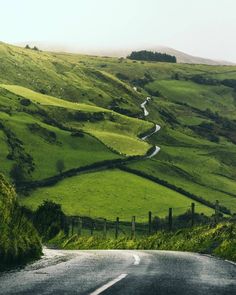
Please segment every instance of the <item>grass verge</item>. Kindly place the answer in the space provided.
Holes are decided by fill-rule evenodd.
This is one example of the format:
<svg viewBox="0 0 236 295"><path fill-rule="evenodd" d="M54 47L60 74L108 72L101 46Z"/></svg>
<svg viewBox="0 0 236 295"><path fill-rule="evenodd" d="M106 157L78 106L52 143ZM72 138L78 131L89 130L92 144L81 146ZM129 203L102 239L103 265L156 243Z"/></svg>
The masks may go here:
<svg viewBox="0 0 236 295"><path fill-rule="evenodd" d="M209 254L229 260L236 261L236 224L230 222L226 222L213 226L207 225L184 229L181 229L174 232L159 232L149 237L131 240L126 238L118 239L105 239L101 237L80 237L76 235L69 238L65 237L65 235L61 233L52 240L48 242L49 246L57 247L65 249L71 249L75 250L84 249L127 249L150 250L167 250L182 251L195 252Z"/></svg>

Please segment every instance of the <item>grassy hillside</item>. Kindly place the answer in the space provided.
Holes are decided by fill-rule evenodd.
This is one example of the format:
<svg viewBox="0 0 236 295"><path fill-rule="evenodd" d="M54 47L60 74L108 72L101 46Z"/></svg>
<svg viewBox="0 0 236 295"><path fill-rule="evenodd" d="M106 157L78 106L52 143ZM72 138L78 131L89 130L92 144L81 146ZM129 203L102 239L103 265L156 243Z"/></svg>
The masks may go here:
<svg viewBox="0 0 236 295"><path fill-rule="evenodd" d="M0 244L0 269L7 264L7 265L21 262L26 259L31 259L38 258L41 253L41 244L37 233L33 226L24 216L22 212L17 204L16 199L16 195L14 190L5 179L1 173L0 176L0 237L1 235Z"/></svg>
<svg viewBox="0 0 236 295"><path fill-rule="evenodd" d="M18 107L12 107L11 111L3 110L0 114L0 120L1 148L2 152L0 155L3 165L0 170L8 175L14 165L15 164L23 166L25 171L25 175L27 179L39 179L51 176L58 173L56 165L58 160L63 160L64 164L64 170L82 166L88 165L94 162L101 161L105 159L114 159L119 157L96 139L86 134L80 136L73 136L72 132L46 123L40 114L40 110L32 106L25 111ZM13 98L7 100L8 106L12 103Z"/></svg>
<svg viewBox="0 0 236 295"><path fill-rule="evenodd" d="M130 155L134 155L145 154L150 147L148 144L138 139L137 136L150 128L154 125L151 123L132 118L107 110L97 107L84 104L74 103L70 102L50 96L41 94L26 88L14 85L1 85L0 87L9 91L17 96L19 96L41 105L41 106L54 107L47 110L48 116L57 120L63 121L64 125L69 129L73 128L78 130L82 130L94 136L110 148L121 154ZM70 112L71 109L75 112Z"/></svg>
<svg viewBox="0 0 236 295"><path fill-rule="evenodd" d="M135 215L138 221L146 221L148 211L152 210L153 214L157 214L162 217L166 216L170 205L174 208L173 214L177 215L186 211L191 206L191 200L184 196L163 186L154 183L154 182L126 172L118 170L110 170L101 172L91 173L73 177L62 181L52 187L47 187L35 190L29 197L22 198L21 203L35 210L45 199L50 199L57 203L62 204L62 209L69 215L78 215L106 218L110 220L118 216L123 220L127 221L131 220L131 216ZM196 203L198 213L203 213L209 215L213 214L213 210L199 203Z"/></svg>
<svg viewBox="0 0 236 295"><path fill-rule="evenodd" d="M217 200L232 212L236 212L235 178L236 174L236 85L236 67L228 66L216 66L139 62L124 59L35 51L0 43L0 145L1 149L0 158L3 164L0 169L8 175L15 163L22 166L27 181L42 179L58 174L57 165L58 160L64 160L64 171L102 161L123 158L130 155L144 155L155 144L162 150L151 160L144 159L126 165L131 168L157 178L213 203ZM130 216L135 212L149 208L156 204L160 210L175 206L176 192L168 189L162 203L156 196L163 193L163 187L149 181L145 178L129 174L123 177L124 173L119 171L118 180L114 181L114 171L109 171L76 176L58 183L53 187L36 190L22 200L34 208L45 196L61 202L69 214L88 214L88 204L92 202L93 215L107 214L106 194L94 192L94 186L99 190L104 186L111 188L106 192L111 202L109 206L114 208L113 215L108 215L114 219L125 203L129 205L125 215ZM145 142L139 139L140 135L152 129L155 123L161 125L161 130ZM141 192L137 198L141 198L143 191L148 196L145 203L136 203L136 196L129 200L131 193L138 186ZM148 102L147 108L150 113L144 120L140 106L147 96L151 96L152 100ZM124 194L116 204L116 183L124 190ZM131 178L132 188L125 188L126 178ZM84 199L77 203L76 193L80 194L80 189ZM90 176L93 176L95 184L90 183ZM80 180L85 184L81 187L77 184ZM73 182L76 194L70 188Z"/></svg>
<svg viewBox="0 0 236 295"><path fill-rule="evenodd" d="M0 87L10 91L11 92L22 97L24 97L31 100L36 103L43 105L50 106L60 107L68 109L78 110L88 112L105 112L108 110L94 106L89 106L91 105L85 104L75 103L61 99L51 96L36 92L24 87L16 85L10 85L0 84Z"/></svg>

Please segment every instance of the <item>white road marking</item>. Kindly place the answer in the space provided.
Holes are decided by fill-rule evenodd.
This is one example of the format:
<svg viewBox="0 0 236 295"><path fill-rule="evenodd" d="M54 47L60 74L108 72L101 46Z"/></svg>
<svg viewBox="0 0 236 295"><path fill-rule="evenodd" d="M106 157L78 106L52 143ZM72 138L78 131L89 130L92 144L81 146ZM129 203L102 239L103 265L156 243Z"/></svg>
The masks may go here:
<svg viewBox="0 0 236 295"><path fill-rule="evenodd" d="M224 260L231 264L236 266L236 263L235 262L228 260Z"/></svg>
<svg viewBox="0 0 236 295"><path fill-rule="evenodd" d="M133 253L134 260L135 258L134 265L139 265L140 263L140 257L138 255L134 254Z"/></svg>
<svg viewBox="0 0 236 295"><path fill-rule="evenodd" d="M115 284L123 279L128 275L126 274L122 274L113 280L104 285L93 292L89 294L91 295L97 295L101 294L101 293L109 288Z"/></svg>

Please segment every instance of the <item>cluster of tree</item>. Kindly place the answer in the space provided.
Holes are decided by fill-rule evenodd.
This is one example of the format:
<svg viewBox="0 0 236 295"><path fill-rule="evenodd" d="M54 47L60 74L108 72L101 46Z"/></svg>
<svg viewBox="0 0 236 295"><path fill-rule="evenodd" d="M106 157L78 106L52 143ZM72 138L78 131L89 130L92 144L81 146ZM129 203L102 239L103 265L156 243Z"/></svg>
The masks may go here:
<svg viewBox="0 0 236 295"><path fill-rule="evenodd" d="M129 78L126 74L122 73L118 73L120 72L116 73L116 77L121 80L125 81L129 81Z"/></svg>
<svg viewBox="0 0 236 295"><path fill-rule="evenodd" d="M175 113L173 113L167 109L161 108L159 108L159 113L161 117L163 120L171 125L175 124L179 124L179 123L175 115L173 114Z"/></svg>
<svg viewBox="0 0 236 295"><path fill-rule="evenodd" d="M215 125L216 124L214 124L210 122L203 122L198 125L194 126L191 126L190 128L199 135L209 140L210 141L217 143L219 142L219 137L217 135L218 131Z"/></svg>
<svg viewBox="0 0 236 295"><path fill-rule="evenodd" d="M195 111L213 121L214 121L214 124L210 122L203 122L200 124L196 126L191 126L190 128L199 134L199 135L204 137L211 141L215 142L219 142L219 136L222 136L234 143L236 143L236 120L231 120L227 118L220 116L217 112L213 112L209 109L203 110L194 109Z"/></svg>
<svg viewBox="0 0 236 295"><path fill-rule="evenodd" d="M94 122L101 121L105 119L105 113L101 112L97 112L91 113L78 111L76 112L70 112L69 115L69 119L77 121L87 121Z"/></svg>
<svg viewBox="0 0 236 295"><path fill-rule="evenodd" d="M57 138L57 136L55 132L42 127L40 124L34 123L32 124L28 124L28 127L31 133L36 134L40 137L44 139L46 141L52 144L54 144L58 143Z"/></svg>
<svg viewBox="0 0 236 295"><path fill-rule="evenodd" d="M33 222L35 227L42 238L46 241L51 239L55 236L62 230L66 230L66 217L62 210L61 205L54 203L53 201L45 200L37 209L33 215Z"/></svg>
<svg viewBox="0 0 236 295"><path fill-rule="evenodd" d="M13 161L14 161L14 163L10 172L10 175L13 181L16 186L17 187L20 183L28 180L31 179L31 174L34 170L35 169L35 165L33 161L33 158L25 151L23 143L20 139L18 139L14 133L4 124L0 122L0 130L4 130L3 131L7 139L7 143L9 147L9 154L7 155L7 159Z"/></svg>
<svg viewBox="0 0 236 295"><path fill-rule="evenodd" d="M109 106L109 110L110 109L121 114L133 117L138 116L138 114L134 112L134 111L127 108L128 102L126 98L120 97L118 98L114 98L111 102ZM110 117L109 115L109 120L114 121L116 120L112 114Z"/></svg>
<svg viewBox="0 0 236 295"><path fill-rule="evenodd" d="M133 79L132 81L131 81L134 86L144 88L145 85L154 81L153 77L147 72L145 74L144 72L144 77L140 78Z"/></svg>
<svg viewBox="0 0 236 295"><path fill-rule="evenodd" d="M29 49L37 51L39 51L38 47L35 46L31 48L28 44L25 46L25 49Z"/></svg>
<svg viewBox="0 0 236 295"><path fill-rule="evenodd" d="M220 81L216 79L211 79L213 78L203 76L199 74L197 75L195 75L190 78L190 80L196 83L204 85L219 85L220 83Z"/></svg>
<svg viewBox="0 0 236 295"><path fill-rule="evenodd" d="M236 92L236 79L228 79L220 80L214 79L210 77L203 76L203 75L198 74L188 78L186 78L196 83L204 85L214 85L212 86L218 85L222 85L233 88Z"/></svg>
<svg viewBox="0 0 236 295"><path fill-rule="evenodd" d="M162 95L160 91L159 90L155 90L148 88L146 89L145 89L148 93L150 96L161 97Z"/></svg>
<svg viewBox="0 0 236 295"><path fill-rule="evenodd" d="M145 50L141 50L143 51L134 51L126 58L133 60L151 61L163 62L176 63L177 61L176 57L165 53L154 52Z"/></svg>
<svg viewBox="0 0 236 295"><path fill-rule="evenodd" d="M79 130L77 131L71 132L71 136L74 137L78 137L83 138L85 136L85 132L84 134L83 130Z"/></svg>
<svg viewBox="0 0 236 295"><path fill-rule="evenodd" d="M236 79L226 79L221 82L223 85L233 88L236 92Z"/></svg>
<svg viewBox="0 0 236 295"><path fill-rule="evenodd" d="M56 163L56 168L59 173L58 175L55 175L51 177L40 180L34 181L27 181L19 183L19 185L18 189L22 191L28 191L35 188L48 186L56 184L59 181L65 178L66 177L70 177L75 175L80 172L85 171L90 171L91 169L95 169L103 167L106 167L107 169L111 168L120 167L120 166L129 162L135 161L139 159L139 160L145 158L142 156L130 156L124 159L123 158L111 160L106 160L98 162L93 163L89 165L77 168L73 168L69 170L63 171L65 168L63 160L58 160L62 163Z"/></svg>

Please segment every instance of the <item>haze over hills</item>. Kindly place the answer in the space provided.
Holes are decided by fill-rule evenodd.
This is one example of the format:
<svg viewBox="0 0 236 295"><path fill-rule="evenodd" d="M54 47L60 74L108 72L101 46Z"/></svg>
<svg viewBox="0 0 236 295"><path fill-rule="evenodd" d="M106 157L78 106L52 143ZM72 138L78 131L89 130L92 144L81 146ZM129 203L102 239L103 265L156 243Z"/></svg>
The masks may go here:
<svg viewBox="0 0 236 295"><path fill-rule="evenodd" d="M165 53L176 56L178 64L179 63L200 64L213 65L235 65L235 63L228 61L224 61L216 60L205 58L194 56L183 52L172 48L162 46L158 46L158 47L152 49L152 50L162 52L160 53Z"/></svg>
<svg viewBox="0 0 236 295"><path fill-rule="evenodd" d="M76 53L94 55L102 56L119 57L125 57L131 53L132 51L145 49L146 50L156 51L161 53L165 53L176 56L177 60L177 63L200 64L213 65L236 65L235 63L229 61L221 60L217 60L213 59L194 56L176 49L165 46L161 46L145 47L146 46L140 47L117 49L91 49L82 48L78 45L68 45L57 43L59 44L53 43L40 42L34 41L36 42L27 42L16 44L23 47L27 44L31 46L36 46L43 50L59 52Z"/></svg>

